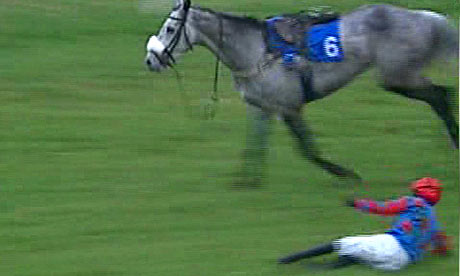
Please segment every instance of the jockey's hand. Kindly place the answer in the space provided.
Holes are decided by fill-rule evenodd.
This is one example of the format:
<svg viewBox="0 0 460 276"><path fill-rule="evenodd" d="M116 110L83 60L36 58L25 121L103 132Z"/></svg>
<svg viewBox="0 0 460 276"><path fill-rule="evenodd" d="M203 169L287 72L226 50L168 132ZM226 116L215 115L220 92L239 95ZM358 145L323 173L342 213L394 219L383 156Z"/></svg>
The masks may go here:
<svg viewBox="0 0 460 276"><path fill-rule="evenodd" d="M445 233L440 231L435 236L433 242L433 249L431 250L432 254L441 255L448 255L452 248L452 237L446 235Z"/></svg>

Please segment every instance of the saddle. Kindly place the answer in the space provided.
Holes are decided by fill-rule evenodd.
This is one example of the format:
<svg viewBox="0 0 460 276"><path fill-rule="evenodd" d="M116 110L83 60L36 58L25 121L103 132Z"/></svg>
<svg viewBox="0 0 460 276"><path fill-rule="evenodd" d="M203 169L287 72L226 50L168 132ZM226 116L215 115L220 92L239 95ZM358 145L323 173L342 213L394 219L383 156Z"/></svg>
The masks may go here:
<svg viewBox="0 0 460 276"><path fill-rule="evenodd" d="M290 44L294 45L299 49L304 49L305 47L304 43L307 32L311 26L318 24L323 24L338 19L340 15L335 12L329 11L327 12L307 12L309 13L302 12L295 14L291 14L283 15L281 19L277 20L274 24L277 32L284 41Z"/></svg>
<svg viewBox="0 0 460 276"><path fill-rule="evenodd" d="M314 12L291 14L271 17L266 20L266 40L268 53L281 58L285 67L289 70L293 70L299 73L301 85L303 89L305 102L311 102L319 97L313 90L311 82L312 77L311 62L340 62L343 58L338 41L338 21L340 14L333 12L321 12ZM325 40L332 39L338 43L330 46L325 48Z"/></svg>

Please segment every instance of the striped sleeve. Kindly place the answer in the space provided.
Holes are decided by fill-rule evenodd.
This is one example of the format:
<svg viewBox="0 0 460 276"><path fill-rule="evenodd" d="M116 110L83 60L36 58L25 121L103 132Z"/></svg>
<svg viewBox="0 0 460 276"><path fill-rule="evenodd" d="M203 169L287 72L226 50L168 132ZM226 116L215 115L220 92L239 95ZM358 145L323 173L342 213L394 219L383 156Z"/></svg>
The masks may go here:
<svg viewBox="0 0 460 276"><path fill-rule="evenodd" d="M390 216L398 214L406 210L408 206L408 201L406 197L402 197L401 199L395 200L382 202L365 199L355 199L355 208L356 208L364 212L386 216Z"/></svg>

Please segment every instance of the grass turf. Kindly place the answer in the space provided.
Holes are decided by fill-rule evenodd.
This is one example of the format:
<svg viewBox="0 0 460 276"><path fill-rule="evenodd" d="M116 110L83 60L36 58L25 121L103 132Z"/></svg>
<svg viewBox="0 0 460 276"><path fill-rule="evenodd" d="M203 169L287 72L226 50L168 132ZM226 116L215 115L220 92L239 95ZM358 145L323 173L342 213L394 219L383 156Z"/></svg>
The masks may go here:
<svg viewBox="0 0 460 276"><path fill-rule="evenodd" d="M344 235L382 231L390 222L386 219L364 215L342 206L342 201L351 189L302 159L294 149L294 142L280 121L273 124L269 163L269 181L261 190L237 191L230 189L231 173L238 169L240 152L244 144L245 110L237 92L233 92L228 71L224 71L220 82L221 100L215 120L201 120L202 104L212 86L213 57L202 48L184 57L179 69L185 76L185 92L181 94L171 71L157 76L146 71L143 64L145 38L159 27L170 6L169 1L155 1L155 10L139 12L139 1L23 0L0 3L0 162L0 246L0 275L344 275L382 275L361 265L341 271L325 271L315 267L322 259L289 266L277 266L276 257ZM427 106L386 93L377 87L370 71L337 94L308 106L305 115L316 134L318 143L325 155L360 172L367 182L364 193L372 197L389 197L405 193L408 179L428 175L440 178L445 184L445 194L437 209L442 223L458 245L458 151L451 148L442 124ZM203 1L199 4L219 10L243 13L261 18L273 14L296 11L310 5L329 5L343 12L374 1L267 1ZM402 272L407 275L452 275L458 273L458 249L456 245L452 255L444 258L431 258ZM382 1L414 8L427 8L447 13L455 19L460 15L459 3L451 1ZM437 82L457 87L458 78L436 67L432 72Z"/></svg>

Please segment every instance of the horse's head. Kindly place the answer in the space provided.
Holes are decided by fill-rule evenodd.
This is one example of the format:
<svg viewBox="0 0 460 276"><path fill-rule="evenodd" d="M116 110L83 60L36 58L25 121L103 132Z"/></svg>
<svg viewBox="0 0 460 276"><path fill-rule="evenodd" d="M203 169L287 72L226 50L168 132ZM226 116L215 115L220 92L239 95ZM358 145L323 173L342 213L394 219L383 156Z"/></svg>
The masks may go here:
<svg viewBox="0 0 460 276"><path fill-rule="evenodd" d="M173 9L159 31L157 35L153 35L148 39L146 47L147 53L145 61L150 70L158 72L172 66L180 55L192 48L192 46L186 25L191 4L189 0L175 0L175 4Z"/></svg>

